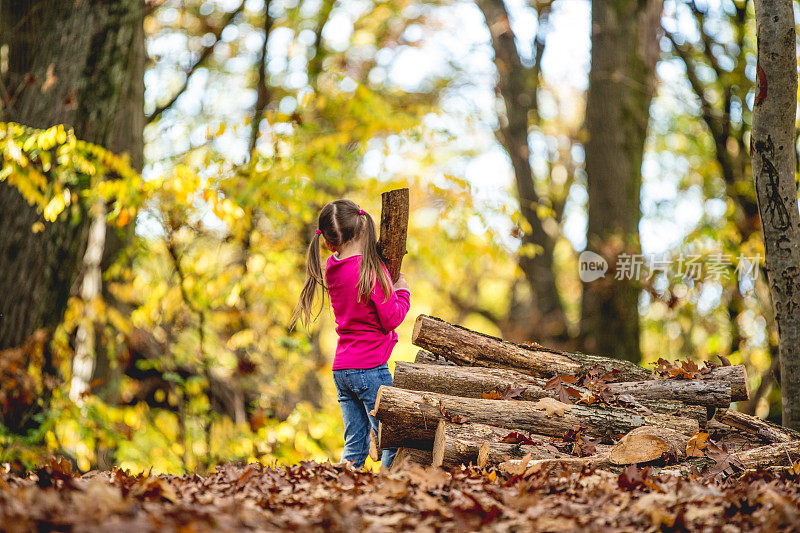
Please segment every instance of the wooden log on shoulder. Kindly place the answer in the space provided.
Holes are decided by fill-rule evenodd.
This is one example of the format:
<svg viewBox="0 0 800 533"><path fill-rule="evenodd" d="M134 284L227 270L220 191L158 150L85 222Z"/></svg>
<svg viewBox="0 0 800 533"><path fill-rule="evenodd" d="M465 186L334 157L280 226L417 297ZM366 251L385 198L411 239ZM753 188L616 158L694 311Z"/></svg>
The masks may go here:
<svg viewBox="0 0 800 533"><path fill-rule="evenodd" d="M790 442L796 440L800 440L800 432L771 423L754 416L726 409L722 409L717 411L714 418L718 421L730 427L750 434L758 437L765 442L769 443Z"/></svg>
<svg viewBox="0 0 800 533"><path fill-rule="evenodd" d="M678 462L686 456L686 447L689 441L689 437L676 431L670 429L651 426L644 426L635 429L624 436L609 452L608 458L611 463L618 465L626 465L661 460L668 464Z"/></svg>
<svg viewBox="0 0 800 533"><path fill-rule="evenodd" d="M430 450L421 450L413 448L408 448L402 447L398 449L393 462L390 468L390 472L397 472L402 470L409 465L413 464L423 466L431 466L432 454Z"/></svg>
<svg viewBox="0 0 800 533"><path fill-rule="evenodd" d="M407 253L406 246L409 211L409 188L403 188L382 193L382 206L380 222L380 234L378 244L378 251L389 272L393 284L399 279L403 257Z"/></svg>
<svg viewBox="0 0 800 533"><path fill-rule="evenodd" d="M600 356L554 350L539 346L535 347L513 343L480 333L425 315L420 315L415 323L412 339L414 344L436 355L437 359L418 354L418 362L441 364L442 359L463 366L475 366L514 370L531 376L548 378L559 374L580 375L597 366L607 371L617 370L616 381L623 382L653 380L655 376L647 370L627 361L612 359ZM714 368L703 381L722 381L730 383L732 402L749 399L749 384L745 368L741 365ZM666 380L672 383L687 382L696 380ZM717 397L716 402L722 406L722 400Z"/></svg>
<svg viewBox="0 0 800 533"><path fill-rule="evenodd" d="M800 460L800 439L789 442L775 443L732 454L732 456L747 468L765 468L775 466L790 466L795 462Z"/></svg>
<svg viewBox="0 0 800 533"><path fill-rule="evenodd" d="M585 427L584 434L595 437L611 437L620 436L637 427L648 425L671 428L689 435L697 431L699 425L696 420L656 413L645 415L623 408L606 409L589 406L563 404L551 398L545 398L535 402L508 400L489 400L457 397L434 393L410 391L393 387L381 386L376 399L374 414L380 421L393 427L402 427L402 439L420 440L433 440L439 419L456 416L462 417L468 421L551 436L561 436L574 427ZM381 437L380 446L387 446Z"/></svg>
<svg viewBox="0 0 800 533"><path fill-rule="evenodd" d="M526 375L512 370L475 367L445 367L437 365L401 362L395 364L394 386L410 390L434 392L458 396L480 398L486 393L512 388L524 388L516 399L530 401L534 401L544 397L558 398L558 393L553 389L545 389L546 380ZM717 391L717 397L725 398L724 391L731 389L726 383L706 382L707 388L700 387L684 386L689 381L675 382L675 391L655 380L640 382L630 382L641 386L622 389L624 394L630 394L646 408L655 412L668 413L680 411L683 415L696 419L703 426L707 420L707 414L705 408L689 407L682 402L676 400L672 397L691 397L690 390ZM711 394L700 394L695 401L709 401L715 395ZM589 394L590 390L574 385L569 385L582 394ZM725 406L730 405L730 395L728 394ZM657 391L664 397L658 398Z"/></svg>
<svg viewBox="0 0 800 533"><path fill-rule="evenodd" d="M509 450L519 445L500 443L504 438L510 434L512 430L476 423L457 424L440 419L436 431L433 446L433 465L450 468L463 464L478 464L479 454L482 445L487 444L493 447L489 450L499 454L507 446ZM534 458L553 458L560 457L565 455L549 443L546 437L531 434L530 439L536 442L535 446L525 446ZM508 459L518 455L511 455Z"/></svg>

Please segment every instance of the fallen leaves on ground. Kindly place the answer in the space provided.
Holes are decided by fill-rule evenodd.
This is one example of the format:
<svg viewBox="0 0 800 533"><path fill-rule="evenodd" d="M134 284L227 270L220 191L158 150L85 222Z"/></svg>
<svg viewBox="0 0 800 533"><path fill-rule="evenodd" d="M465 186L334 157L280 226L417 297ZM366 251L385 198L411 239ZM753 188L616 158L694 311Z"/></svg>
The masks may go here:
<svg viewBox="0 0 800 533"><path fill-rule="evenodd" d="M64 464L55 461L25 476L0 474L0 528L6 531L77 530L106 531L376 531L399 530L434 531L468 531L485 528L497 531L544 530L548 531L601 530L642 531L668 528L715 531L744 530L778 531L800 529L800 479L795 473L752 472L729 477L723 481L689 480L677 476L656 474L650 469L626 468L621 474L589 469L577 474L548 469L509 477L472 467L448 471L408 464L399 473L381 474L358 471L349 466L307 462L275 469L258 464L218 466L216 472L203 476L132 475L119 470L77 476Z"/></svg>

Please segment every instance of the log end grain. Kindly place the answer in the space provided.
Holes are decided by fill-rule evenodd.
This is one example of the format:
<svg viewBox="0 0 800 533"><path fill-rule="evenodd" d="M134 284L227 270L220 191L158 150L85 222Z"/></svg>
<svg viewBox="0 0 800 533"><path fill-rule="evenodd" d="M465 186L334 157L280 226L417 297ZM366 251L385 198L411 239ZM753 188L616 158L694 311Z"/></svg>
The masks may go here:
<svg viewBox="0 0 800 533"><path fill-rule="evenodd" d="M685 454L688 437L676 431L665 428L650 426L644 426L633 430L624 436L610 451L608 458L611 463L618 465L626 465L649 462L661 459L671 463L682 458Z"/></svg>

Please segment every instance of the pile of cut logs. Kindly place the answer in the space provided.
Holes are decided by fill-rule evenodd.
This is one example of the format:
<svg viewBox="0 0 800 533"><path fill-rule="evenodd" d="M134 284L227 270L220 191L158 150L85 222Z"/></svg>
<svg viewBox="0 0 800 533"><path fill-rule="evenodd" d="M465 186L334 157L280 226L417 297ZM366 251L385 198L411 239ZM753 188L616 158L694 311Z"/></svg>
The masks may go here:
<svg viewBox="0 0 800 533"><path fill-rule="evenodd" d="M395 468L411 462L448 468L472 464L513 473L548 466L577 470L590 466L613 469L632 464L649 464L684 472L699 464L734 469L800 465L800 433L730 409L731 403L749 399L748 377L743 365L706 365L703 369L688 361L678 364L661 361L653 372L623 360L548 349L534 343L521 345L479 333L421 314L414 325L412 342L421 348L414 363L397 362L393 387L381 387L373 413L380 422L377 436L373 431L371 453L375 459L383 448L399 447Z"/></svg>

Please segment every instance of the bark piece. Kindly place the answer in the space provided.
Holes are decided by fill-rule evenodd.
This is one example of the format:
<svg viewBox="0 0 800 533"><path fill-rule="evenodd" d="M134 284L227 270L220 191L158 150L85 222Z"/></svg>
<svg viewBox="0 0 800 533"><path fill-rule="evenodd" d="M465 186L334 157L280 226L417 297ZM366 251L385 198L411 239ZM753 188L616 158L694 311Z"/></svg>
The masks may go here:
<svg viewBox="0 0 800 533"><path fill-rule="evenodd" d="M764 468L774 466L790 466L795 462L800 461L800 440L794 440L789 442L777 443L771 444L732 454L733 457L739 461L747 468Z"/></svg>
<svg viewBox="0 0 800 533"><path fill-rule="evenodd" d="M378 445L378 438L374 430L370 427L370 434L369 457L374 461L379 461L381 454L381 450Z"/></svg>
<svg viewBox="0 0 800 533"><path fill-rule="evenodd" d="M720 422L733 428L756 436L766 442L772 443L787 442L800 439L800 432L799 432L770 423L757 417L734 411L727 409L717 411L714 418Z"/></svg>
<svg viewBox="0 0 800 533"><path fill-rule="evenodd" d="M390 468L390 472L396 472L400 471L409 464L416 464L422 466L430 466L432 463L432 452L429 450L424 450L402 447L398 449L393 462Z"/></svg>
<svg viewBox="0 0 800 533"><path fill-rule="evenodd" d="M623 437L610 451L608 457L610 462L617 465L626 465L653 461L661 459L669 463L677 462L685 457L685 452L689 437L671 429L648 426L644 426L633 430Z"/></svg>
<svg viewBox="0 0 800 533"><path fill-rule="evenodd" d="M486 453L492 453L494 457L506 451L510 456L506 458L521 457L530 452L535 459L560 457L565 455L550 444L548 438L536 435L528 436L537 444L523 446L512 444L500 443L504 438L510 434L512 430L476 423L457 424L444 420L440 420L437 426L433 446L433 465L449 468L464 464L477 464L484 467L479 461L479 453L483 445L488 445L489 449ZM525 452L520 455L513 453L513 449L525 447Z"/></svg>
<svg viewBox="0 0 800 533"><path fill-rule="evenodd" d="M531 460L519 459L512 459L499 464L498 468L501 472L511 476L522 475L527 475L544 470L552 471L575 472L580 472L587 468L601 468L611 466L606 456L602 454L599 454L581 458L575 457L569 457L553 459L535 459Z"/></svg>
<svg viewBox="0 0 800 533"><path fill-rule="evenodd" d="M570 410L559 416L549 416L539 403L509 400L489 400L457 397L434 393L409 391L392 387L383 386L379 389L374 412L377 418L397 431L397 435L404 440L424 441L433 439L439 419L454 416L462 417L468 421L551 436L561 436L571 429L583 426L585 435L613 437L624 434L637 427L648 425L673 428L691 436L698 428L698 421L664 414L643 415L624 408L604 409L579 405L569 405ZM379 435L381 446L386 446L383 436Z"/></svg>
<svg viewBox="0 0 800 533"><path fill-rule="evenodd" d="M439 356L428 351L423 349L421 349L417 352L414 363L448 366L457 366L456 364L441 356Z"/></svg>
<svg viewBox="0 0 800 533"><path fill-rule="evenodd" d="M406 246L409 212L409 188L403 188L382 193L382 206L380 224L380 234L378 244L379 253L389 272L393 283L399 279L403 257L407 253Z"/></svg>

